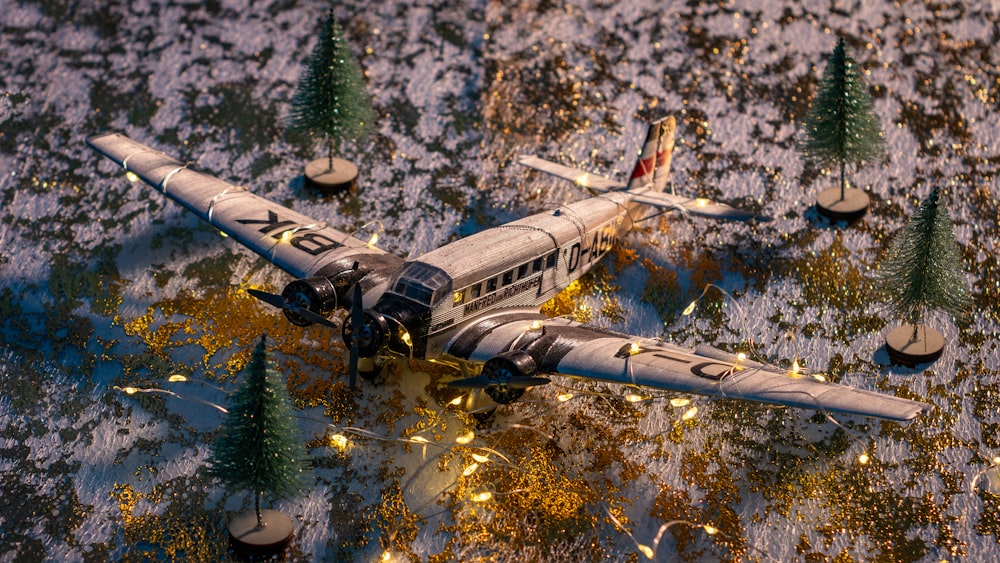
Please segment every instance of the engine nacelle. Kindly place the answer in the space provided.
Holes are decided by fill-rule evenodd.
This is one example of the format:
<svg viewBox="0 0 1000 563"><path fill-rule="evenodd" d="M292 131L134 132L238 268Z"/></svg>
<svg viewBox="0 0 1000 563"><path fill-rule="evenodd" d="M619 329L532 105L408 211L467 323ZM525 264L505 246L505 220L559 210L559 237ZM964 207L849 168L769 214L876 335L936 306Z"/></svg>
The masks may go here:
<svg viewBox="0 0 1000 563"><path fill-rule="evenodd" d="M308 310L319 315L328 316L337 308L338 298L335 284L328 277L314 277L295 280L286 285L281 295L285 302ZM289 321L299 326L308 326L312 323L294 312L291 308L287 307L282 310Z"/></svg>
<svg viewBox="0 0 1000 563"><path fill-rule="evenodd" d="M520 398L525 393L525 386L517 383L523 380L534 377L537 372L536 363L531 355L521 350L513 350L498 354L485 362L482 369L482 374L489 382L484 391L491 399L500 404L508 404Z"/></svg>

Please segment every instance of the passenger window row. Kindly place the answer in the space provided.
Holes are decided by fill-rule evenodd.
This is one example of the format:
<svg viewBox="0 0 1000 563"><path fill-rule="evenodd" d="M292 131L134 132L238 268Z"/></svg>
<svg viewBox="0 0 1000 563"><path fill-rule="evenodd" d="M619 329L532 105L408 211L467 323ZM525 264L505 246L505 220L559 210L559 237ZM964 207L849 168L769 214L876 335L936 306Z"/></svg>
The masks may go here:
<svg viewBox="0 0 1000 563"><path fill-rule="evenodd" d="M554 268L557 262L558 250L544 257L540 257L509 270L500 275L470 286L467 291L470 299L475 299L493 292L499 288L510 285L516 281L529 277L543 270ZM464 300L456 300L456 305Z"/></svg>

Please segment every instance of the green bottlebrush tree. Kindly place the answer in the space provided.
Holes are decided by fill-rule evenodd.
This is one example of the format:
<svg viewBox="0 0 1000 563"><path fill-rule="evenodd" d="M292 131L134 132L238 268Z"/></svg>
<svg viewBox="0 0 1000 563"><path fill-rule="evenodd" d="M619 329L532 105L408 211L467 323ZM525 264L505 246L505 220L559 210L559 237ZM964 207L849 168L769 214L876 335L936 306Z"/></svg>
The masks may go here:
<svg viewBox="0 0 1000 563"><path fill-rule="evenodd" d="M365 90L362 73L341 33L331 9L319 36L318 42L307 62L307 69L298 84L296 93L291 102L291 128L313 135L321 134L325 137L331 170L333 166L334 151L347 141L361 142L372 131L375 115Z"/></svg>
<svg viewBox="0 0 1000 563"><path fill-rule="evenodd" d="M848 164L860 166L864 162L881 157L886 152L880 121L873 109L873 103L859 65L845 52L844 38L840 38L826 66L815 98L806 117L799 148L806 160L828 166L839 166L840 173L841 199L845 198L846 182L845 169Z"/></svg>
<svg viewBox="0 0 1000 563"><path fill-rule="evenodd" d="M295 422L293 406L283 378L268 360L264 335L243 372L243 382L231 399L229 412L219 435L213 444L208 473L233 489L253 492L258 525L262 525L260 501L263 493L279 498L291 495L300 489L309 473L308 460L300 433Z"/></svg>
<svg viewBox="0 0 1000 563"><path fill-rule="evenodd" d="M930 195L910 221L894 236L888 250L880 262L877 277L878 284L893 313L914 327L912 340L917 340L917 327L921 322L927 309L943 310L957 317L963 316L971 304L971 298L947 206L942 200L938 189L934 188Z"/></svg>

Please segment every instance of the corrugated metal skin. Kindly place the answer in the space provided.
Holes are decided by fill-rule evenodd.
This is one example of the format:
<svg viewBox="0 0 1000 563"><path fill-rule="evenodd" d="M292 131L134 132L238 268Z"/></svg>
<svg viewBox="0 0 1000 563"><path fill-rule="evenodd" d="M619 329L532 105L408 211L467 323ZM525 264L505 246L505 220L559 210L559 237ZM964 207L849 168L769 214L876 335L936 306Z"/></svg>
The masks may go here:
<svg viewBox="0 0 1000 563"><path fill-rule="evenodd" d="M612 221L622 214L631 197L623 192L615 192L562 206L553 211L541 213L472 235L421 256L418 260L437 267L451 274L456 290L551 253L580 239L595 228ZM616 229L619 236L632 226L627 216ZM589 268L589 262L569 280L560 276L559 281L567 284ZM557 271L566 272L565 257L560 253Z"/></svg>
<svg viewBox="0 0 1000 563"><path fill-rule="evenodd" d="M120 134L107 134L88 139L90 145L172 199L248 248L270 261L296 278L309 277L328 264L340 258L363 259L363 255L386 255L385 250L369 247L366 243L278 204L250 193L244 188L189 169L184 163Z"/></svg>

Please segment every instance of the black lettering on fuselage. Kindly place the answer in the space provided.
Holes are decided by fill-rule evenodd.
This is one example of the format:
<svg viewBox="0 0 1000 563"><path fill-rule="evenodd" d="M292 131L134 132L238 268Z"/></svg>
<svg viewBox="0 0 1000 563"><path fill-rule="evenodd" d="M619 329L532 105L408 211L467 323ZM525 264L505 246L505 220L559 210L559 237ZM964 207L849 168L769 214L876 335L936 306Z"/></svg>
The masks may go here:
<svg viewBox="0 0 1000 563"><path fill-rule="evenodd" d="M566 252L567 273L573 273L584 261L589 264L598 260L613 247L617 239L617 234L613 224L608 224L594 231L592 235L583 237L580 242L574 243ZM587 243L589 238L589 246L583 247L582 244Z"/></svg>
<svg viewBox="0 0 1000 563"><path fill-rule="evenodd" d="M567 260L567 271L571 272L575 271L579 264L581 251L581 247L580 243L574 243L570 249Z"/></svg>
<svg viewBox="0 0 1000 563"><path fill-rule="evenodd" d="M462 313L467 316L494 305L518 294L541 285L541 274L536 276L503 288L486 296L466 304Z"/></svg>

